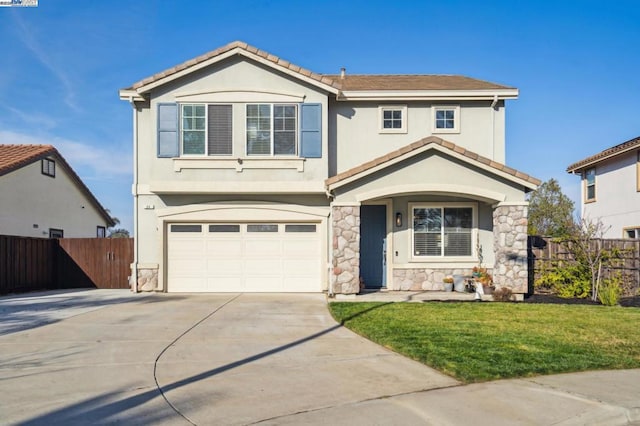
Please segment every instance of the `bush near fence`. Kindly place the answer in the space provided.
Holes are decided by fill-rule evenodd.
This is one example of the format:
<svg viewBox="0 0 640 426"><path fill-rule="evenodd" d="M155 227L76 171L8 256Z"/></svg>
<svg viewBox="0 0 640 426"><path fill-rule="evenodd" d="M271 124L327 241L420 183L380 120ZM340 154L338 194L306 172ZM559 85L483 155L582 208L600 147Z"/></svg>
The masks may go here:
<svg viewBox="0 0 640 426"><path fill-rule="evenodd" d="M591 242L593 247L599 244L606 249L618 248L622 253L622 257L617 265L602 269L602 279L609 278L621 273L623 284L623 296L638 296L640 289L640 239L598 239ZM528 241L529 263L529 290L533 292L533 283L540 277L541 273L555 262L574 262L573 257L560 242L551 237L537 236L529 236Z"/></svg>

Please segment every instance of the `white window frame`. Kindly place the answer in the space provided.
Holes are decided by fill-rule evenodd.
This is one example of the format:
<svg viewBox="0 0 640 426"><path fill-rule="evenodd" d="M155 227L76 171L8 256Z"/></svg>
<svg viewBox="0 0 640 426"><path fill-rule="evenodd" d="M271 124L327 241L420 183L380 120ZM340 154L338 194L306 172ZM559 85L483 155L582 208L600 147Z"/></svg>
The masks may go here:
<svg viewBox="0 0 640 426"><path fill-rule="evenodd" d="M477 261L477 254L476 250L478 235L478 204L473 202L455 202L449 203L427 202L416 202L414 203L409 203L409 212L410 216L407 221L410 232L409 244L410 262L431 263L453 262L462 261ZM415 255L414 244L415 237L413 216L416 208L472 208L471 252L471 256L446 256L443 254L439 256L421 256Z"/></svg>
<svg viewBox="0 0 640 426"><path fill-rule="evenodd" d="M257 102L244 103L244 142L245 156L249 158L272 157L276 157L289 158L298 157L299 153L300 113L299 104L288 102ZM247 107L251 105L270 105L270 154L250 154L248 151ZM293 106L295 109L295 115L294 115L296 122L294 134L294 153L290 154L275 154L275 143L274 139L275 129L275 120L274 107L278 106Z"/></svg>
<svg viewBox="0 0 640 426"><path fill-rule="evenodd" d="M587 203L595 202L597 198L597 172L595 167L590 167L592 168L587 169L583 172L584 190L584 202ZM591 198L589 198L588 193L589 184L587 175L589 171L593 171L593 180L594 196Z"/></svg>
<svg viewBox="0 0 640 426"><path fill-rule="evenodd" d="M633 226L631 227L627 227L623 228L623 238L626 239L640 239L640 226ZM630 230L631 231L635 234L632 238L629 234Z"/></svg>
<svg viewBox="0 0 640 426"><path fill-rule="evenodd" d="M433 128L432 133L460 133L461 123L460 105L432 105L432 126ZM436 123L436 116L438 111L454 111L454 128L437 128Z"/></svg>
<svg viewBox="0 0 640 426"><path fill-rule="evenodd" d="M407 133L408 126L407 105L380 105L378 108L378 115L379 133L384 134L390 134ZM384 111L401 111L401 128L384 128Z"/></svg>
<svg viewBox="0 0 640 426"><path fill-rule="evenodd" d="M178 103L179 109L179 131L180 149L181 157L192 158L201 158L205 157L214 158L229 157L233 156L234 146L233 117L233 104L225 103L212 103L190 102ZM209 155L208 148L209 147L208 140L209 136L208 132L209 128L209 105L221 105L232 106L232 118L231 141L231 145L232 149L230 154L215 154ZM204 106L205 110L204 147L204 154L184 154L184 143L183 136L184 132L183 123L183 106Z"/></svg>

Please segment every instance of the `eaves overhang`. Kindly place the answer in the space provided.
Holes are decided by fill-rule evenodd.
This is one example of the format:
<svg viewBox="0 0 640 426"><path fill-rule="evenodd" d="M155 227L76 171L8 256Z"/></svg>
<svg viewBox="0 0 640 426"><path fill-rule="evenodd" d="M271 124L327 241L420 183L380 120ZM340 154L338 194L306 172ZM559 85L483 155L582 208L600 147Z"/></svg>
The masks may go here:
<svg viewBox="0 0 640 426"><path fill-rule="evenodd" d="M435 100L449 101L480 100L508 100L517 99L519 94L518 89L488 89L486 90L349 90L341 91L337 97L337 101L390 101Z"/></svg>

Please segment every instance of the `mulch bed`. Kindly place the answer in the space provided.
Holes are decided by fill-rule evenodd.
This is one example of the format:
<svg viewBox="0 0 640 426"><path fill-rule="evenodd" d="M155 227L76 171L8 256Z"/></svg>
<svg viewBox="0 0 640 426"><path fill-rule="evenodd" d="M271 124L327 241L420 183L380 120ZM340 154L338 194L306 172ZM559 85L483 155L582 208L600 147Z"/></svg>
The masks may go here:
<svg viewBox="0 0 640 426"><path fill-rule="evenodd" d="M600 303L592 301L590 298L581 299L575 298L563 298L550 294L535 294L525 297L524 302L527 303L562 304L569 304L600 305ZM620 300L620 305L624 307L640 307L640 296L633 296L631 297L622 297Z"/></svg>

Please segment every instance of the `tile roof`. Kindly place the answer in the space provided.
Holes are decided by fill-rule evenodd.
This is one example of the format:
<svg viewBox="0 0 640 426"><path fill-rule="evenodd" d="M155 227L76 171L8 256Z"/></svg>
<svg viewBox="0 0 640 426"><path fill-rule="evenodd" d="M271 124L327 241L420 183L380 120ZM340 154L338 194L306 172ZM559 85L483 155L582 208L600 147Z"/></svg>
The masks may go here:
<svg viewBox="0 0 640 426"><path fill-rule="evenodd" d="M347 75L343 78L339 75L318 74L241 41L235 41L226 45L153 75L137 82L125 90L136 90L182 71L200 64L235 49L241 49L258 57L296 73L339 90L350 90L354 91L365 90L480 90L503 89L513 89L515 88L463 76L451 75Z"/></svg>
<svg viewBox="0 0 640 426"><path fill-rule="evenodd" d="M296 65L276 56L240 41L235 41L226 45L187 61L135 83L129 88L134 90L191 67L228 52L234 49L239 48L262 58L275 64L283 67L324 84L338 88L340 87L333 79L311 71Z"/></svg>
<svg viewBox="0 0 640 426"><path fill-rule="evenodd" d="M468 77L457 75L356 75L346 74L342 79L340 75L328 75L326 76L340 83L340 88L345 91L380 90L480 90L503 89L516 89L514 88Z"/></svg>
<svg viewBox="0 0 640 426"><path fill-rule="evenodd" d="M116 226L111 217L71 167L53 145L31 145L9 144L0 144L0 176L4 175L33 163L41 159L49 157L55 157L68 173L70 178L95 206L110 226Z"/></svg>
<svg viewBox="0 0 640 426"><path fill-rule="evenodd" d="M640 136L602 151L599 153L579 161L567 167L567 172L571 173L582 170L587 166L593 165L601 161L624 153L630 150L640 146Z"/></svg>
<svg viewBox="0 0 640 426"><path fill-rule="evenodd" d="M455 144L434 136L429 136L399 149L343 172L336 175L325 180L326 187L332 185L346 179L350 178L409 153L417 150L430 144L436 144L468 158L481 163L489 167L525 181L535 186L540 185L541 181L533 177L485 157L479 155Z"/></svg>
<svg viewBox="0 0 640 426"><path fill-rule="evenodd" d="M27 165L35 161L57 153L54 147L50 145L0 145L0 176Z"/></svg>

